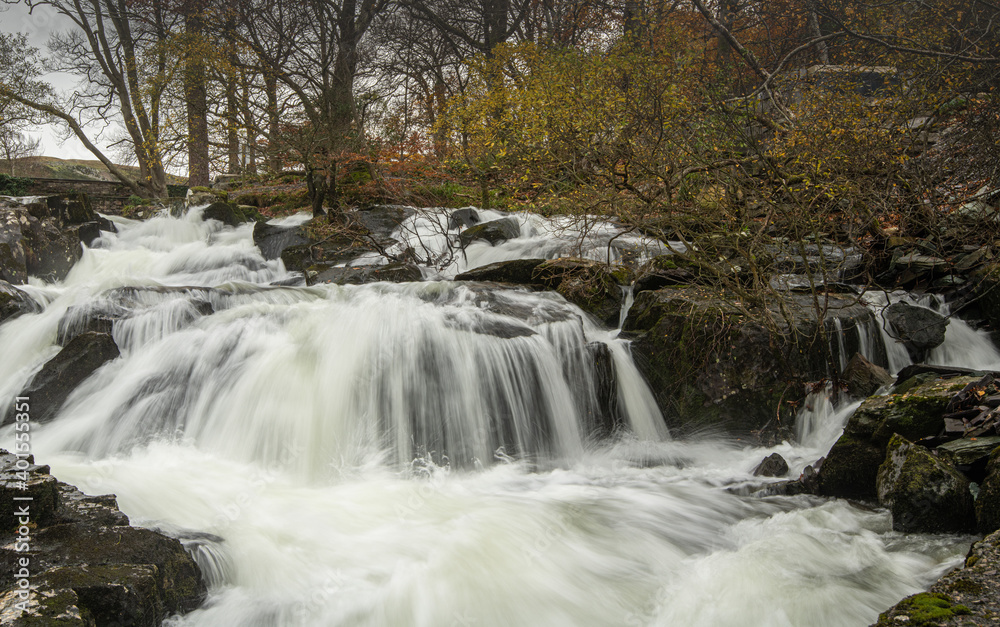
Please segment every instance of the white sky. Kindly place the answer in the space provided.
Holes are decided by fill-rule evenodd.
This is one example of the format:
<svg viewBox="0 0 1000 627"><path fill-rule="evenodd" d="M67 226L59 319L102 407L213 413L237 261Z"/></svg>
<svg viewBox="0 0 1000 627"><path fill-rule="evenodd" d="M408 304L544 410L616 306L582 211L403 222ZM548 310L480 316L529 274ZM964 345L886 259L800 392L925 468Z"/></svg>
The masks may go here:
<svg viewBox="0 0 1000 627"><path fill-rule="evenodd" d="M73 28L73 24L65 17L59 15L48 6L38 6L30 15L27 7L21 4L10 6L0 5L0 31L9 33L20 32L27 34L30 44L39 49L43 56L48 54L47 43L51 33ZM60 127L50 126L38 127L28 133L35 137L42 137L42 155L66 159L97 159L72 135L63 142ZM52 73L45 77L59 93L70 93L78 81L78 78L67 74ZM91 134L89 139L107 154L107 142L96 136L100 129L94 128L86 128Z"/></svg>

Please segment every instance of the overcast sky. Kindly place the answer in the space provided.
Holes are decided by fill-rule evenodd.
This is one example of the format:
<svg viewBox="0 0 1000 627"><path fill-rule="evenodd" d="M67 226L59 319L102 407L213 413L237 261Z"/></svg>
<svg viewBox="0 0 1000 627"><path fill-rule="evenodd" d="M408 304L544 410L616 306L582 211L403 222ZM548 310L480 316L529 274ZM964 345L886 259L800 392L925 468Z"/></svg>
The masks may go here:
<svg viewBox="0 0 1000 627"><path fill-rule="evenodd" d="M71 29L74 25L64 16L60 16L48 6L38 6L30 13L25 5L6 6L0 3L0 31L9 33L20 32L27 34L30 43L44 55L48 54L47 43L50 33ZM96 159L73 135L64 141L54 126L40 127L28 133L33 136L42 138L42 155L69 159ZM78 82L78 78L65 74L51 74L45 77L59 93L70 92ZM95 136L100 129L86 129L92 133L91 140L103 150L107 149L106 142Z"/></svg>

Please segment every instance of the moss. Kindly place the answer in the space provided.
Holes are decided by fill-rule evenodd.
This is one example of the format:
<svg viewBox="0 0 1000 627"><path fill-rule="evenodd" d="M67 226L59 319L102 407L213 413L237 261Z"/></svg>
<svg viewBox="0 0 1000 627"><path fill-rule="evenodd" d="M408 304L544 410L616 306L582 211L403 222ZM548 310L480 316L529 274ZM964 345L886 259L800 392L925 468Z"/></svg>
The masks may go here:
<svg viewBox="0 0 1000 627"><path fill-rule="evenodd" d="M950 591L957 593L977 595L982 594L985 590L984 586L977 582L966 579L959 578L949 583L947 587Z"/></svg>
<svg viewBox="0 0 1000 627"><path fill-rule="evenodd" d="M951 598L941 593L921 593L904 600L897 605L891 613L893 617L889 617L889 613L883 614L878 622L879 626L897 625L901 623L894 618L902 615L907 616L909 620L904 622L908 625L917 627L922 626L940 625L940 621L947 620L955 616L972 614L967 606L954 604Z"/></svg>

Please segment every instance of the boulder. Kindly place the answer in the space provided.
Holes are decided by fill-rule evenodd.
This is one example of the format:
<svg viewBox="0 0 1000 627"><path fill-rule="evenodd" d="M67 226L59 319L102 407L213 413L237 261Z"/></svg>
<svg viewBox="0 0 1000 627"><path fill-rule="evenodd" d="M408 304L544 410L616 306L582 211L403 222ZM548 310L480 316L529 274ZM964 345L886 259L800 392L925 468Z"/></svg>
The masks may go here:
<svg viewBox="0 0 1000 627"><path fill-rule="evenodd" d="M34 423L44 423L53 419L73 390L102 365L119 356L119 350L110 334L89 332L74 338L36 374L29 385L18 395L30 398L31 418ZM8 424L14 421L14 412L12 407L8 412L3 423Z"/></svg>
<svg viewBox="0 0 1000 627"><path fill-rule="evenodd" d="M459 274L454 279L458 281L474 281L507 283L520 285L544 287L535 277L535 272L539 265L545 263L546 259L517 259L519 260L502 261L475 268Z"/></svg>
<svg viewBox="0 0 1000 627"><path fill-rule="evenodd" d="M0 280L0 323L6 320L14 318L25 313L32 313L36 312L40 309L36 302L21 290L4 281Z"/></svg>
<svg viewBox="0 0 1000 627"><path fill-rule="evenodd" d="M939 445L935 449L942 458L957 466L972 466L988 459L994 450L1000 448L1000 436L962 438Z"/></svg>
<svg viewBox="0 0 1000 627"><path fill-rule="evenodd" d="M304 226L278 226L269 224L264 221L259 221L254 225L253 236L254 245L257 245L265 259L275 259L280 258L282 253L286 248L307 244L309 239Z"/></svg>
<svg viewBox="0 0 1000 627"><path fill-rule="evenodd" d="M415 214L416 210L412 207L400 205L373 205L354 212L364 227L374 236L379 239L387 239L401 226L404 221Z"/></svg>
<svg viewBox="0 0 1000 627"><path fill-rule="evenodd" d="M454 211L449 215L448 230L454 230L473 227L481 222L481 218L475 208L471 207L465 207Z"/></svg>
<svg viewBox="0 0 1000 627"><path fill-rule="evenodd" d="M675 255L661 255L654 258L645 264L638 270L636 279L633 286L633 292L637 294L644 291L655 290L669 286L682 285L688 285L698 282L698 273L696 268L684 259Z"/></svg>
<svg viewBox="0 0 1000 627"><path fill-rule="evenodd" d="M876 446L866 439L857 438L843 435L830 450L818 472L817 481L819 495L832 497L867 500L873 500L877 497L876 485L878 470L885 458L884 449Z"/></svg>
<svg viewBox="0 0 1000 627"><path fill-rule="evenodd" d="M222 190L215 190L205 187L192 187L187 190L185 201L185 205L187 209L194 207L208 205L217 202L228 202L228 193Z"/></svg>
<svg viewBox="0 0 1000 627"><path fill-rule="evenodd" d="M866 398L874 394L880 389L894 383L895 379L883 368L870 362L860 353L855 353L848 363L841 375L841 381L846 384L850 394L857 398Z"/></svg>
<svg viewBox="0 0 1000 627"><path fill-rule="evenodd" d="M493 245L503 241L517 238L520 234L520 225L517 219L512 217L508 217L481 223L462 231L459 236L460 242L463 247L467 246L476 240L484 240Z"/></svg>
<svg viewBox="0 0 1000 627"><path fill-rule="evenodd" d="M795 404L804 397L805 383L829 377L832 350L821 332L832 333L837 318L845 333L845 348L856 352L860 344L859 327L872 320L872 313L855 299L829 295L823 317L818 320L810 295L784 294L782 303L746 304L737 294L700 286L679 286L638 293L623 328L635 337L631 350L672 429L720 428L735 434L749 435L794 424ZM765 434L783 437L788 435L771 432Z"/></svg>
<svg viewBox="0 0 1000 627"><path fill-rule="evenodd" d="M879 503L891 511L894 530L905 532L954 533L971 532L975 527L975 509L968 479L950 465L935 457L924 447L914 444L900 435L894 435L888 444L886 458L879 470L876 484Z"/></svg>
<svg viewBox="0 0 1000 627"><path fill-rule="evenodd" d="M130 527L128 518L119 510L114 496L86 496L72 486L57 481L46 466L36 466L29 457L23 460L0 450L0 513L4 522L0 528L0 560L5 566L0 573L0 621L13 627L44 625L88 626L101 625L159 626L166 617L197 608L207 595L199 568L178 541L147 529ZM15 497L30 496L30 553L16 552L15 542L21 539ZM20 594L17 573L21 566L30 573L31 592ZM21 559L27 559L27 566L22 566Z"/></svg>
<svg viewBox="0 0 1000 627"><path fill-rule="evenodd" d="M0 208L0 279L15 284L25 284L29 275L48 281L62 280L81 255L80 236L76 233L64 230L57 219L50 216L47 206L39 202L24 204L8 204Z"/></svg>
<svg viewBox="0 0 1000 627"><path fill-rule="evenodd" d="M884 316L892 329L902 341L915 361L921 361L927 351L941 345L944 341L946 330L949 320L945 317L928 309L897 301L885 309Z"/></svg>
<svg viewBox="0 0 1000 627"><path fill-rule="evenodd" d="M243 213L238 206L232 203L214 201L204 209L202 214L204 220L214 219L219 221L228 226L238 226L248 221Z"/></svg>
<svg viewBox="0 0 1000 627"><path fill-rule="evenodd" d="M789 467L785 459L779 453L772 453L759 464L753 472L753 476L778 477L782 477L788 473Z"/></svg>
<svg viewBox="0 0 1000 627"><path fill-rule="evenodd" d="M423 278L420 268L413 264L397 263L393 263L385 265L371 265L352 267L332 267L322 271L315 275L307 277L307 284L335 283L340 285L351 284L357 285L378 282L389 282L398 283L419 281Z"/></svg>
<svg viewBox="0 0 1000 627"><path fill-rule="evenodd" d="M979 533L992 533L1000 528L1000 445L991 453L986 469L986 475L981 485L975 504L977 526Z"/></svg>

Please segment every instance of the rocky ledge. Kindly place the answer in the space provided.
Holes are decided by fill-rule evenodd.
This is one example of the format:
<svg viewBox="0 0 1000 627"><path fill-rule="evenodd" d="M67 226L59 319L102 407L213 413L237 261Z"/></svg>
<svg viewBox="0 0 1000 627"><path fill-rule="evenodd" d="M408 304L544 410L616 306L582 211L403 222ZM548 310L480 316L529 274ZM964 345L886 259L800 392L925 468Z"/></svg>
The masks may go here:
<svg viewBox="0 0 1000 627"><path fill-rule="evenodd" d="M49 475L49 467L35 465L31 457L18 457L0 449L0 624L16 627L55 626L65 627L158 626L169 615L190 611L202 603L206 593L199 568L177 540L146 529L129 526L129 518L119 510L114 495L89 496Z"/></svg>
<svg viewBox="0 0 1000 627"><path fill-rule="evenodd" d="M926 592L908 597L880 616L877 627L906 626L974 627L1000 625L1000 532L997 531L973 545L966 559L964 567L945 575Z"/></svg>

